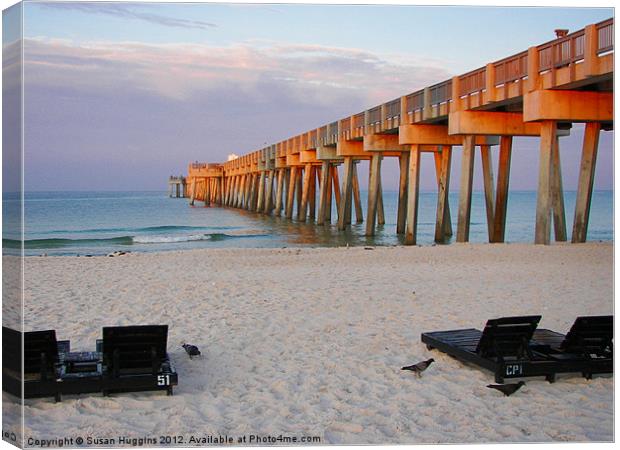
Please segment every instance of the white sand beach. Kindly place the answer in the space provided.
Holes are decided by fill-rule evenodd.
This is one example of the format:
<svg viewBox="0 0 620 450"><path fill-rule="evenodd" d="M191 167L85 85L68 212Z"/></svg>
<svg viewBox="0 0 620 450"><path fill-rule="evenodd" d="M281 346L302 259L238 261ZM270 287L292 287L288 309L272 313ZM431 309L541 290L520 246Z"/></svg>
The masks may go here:
<svg viewBox="0 0 620 450"><path fill-rule="evenodd" d="M578 375L560 376L553 385L541 378L526 380L526 386L509 399L484 386L494 382L492 375L435 351L428 351L420 339L421 332L469 327L482 328L487 319L510 315L542 314L541 327L566 332L577 315L613 314L613 246L610 242L578 245L455 245L426 247L286 249L220 249L104 257L26 257L26 330L56 328L58 339L71 339L73 350L92 350L103 326L138 324L169 324L170 330L168 348L180 378L173 397L160 393L67 396L57 405L50 399L27 400L25 437L46 438L61 436L136 437L168 435L258 435L321 436L323 443L354 444L486 442L609 441L613 440L613 377L597 377L589 381ZM437 361L419 379L400 367L431 357ZM191 361L179 344L183 341L198 345L204 356ZM4 408L17 412L3 392Z"/></svg>

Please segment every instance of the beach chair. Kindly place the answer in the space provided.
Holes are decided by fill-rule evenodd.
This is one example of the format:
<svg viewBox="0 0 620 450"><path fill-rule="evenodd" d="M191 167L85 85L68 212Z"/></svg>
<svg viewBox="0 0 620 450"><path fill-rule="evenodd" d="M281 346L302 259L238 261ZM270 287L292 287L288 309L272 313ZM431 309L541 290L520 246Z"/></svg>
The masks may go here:
<svg viewBox="0 0 620 450"><path fill-rule="evenodd" d="M27 332L23 334L23 354L22 350L22 333L3 326L3 389L12 394L19 397L29 398L54 396L58 402L61 396L58 381L60 377L59 356L55 330Z"/></svg>
<svg viewBox="0 0 620 450"><path fill-rule="evenodd" d="M30 398L54 396L56 401L61 401L63 394L75 394L97 392L101 390L101 373L100 356L94 352L86 352L70 353L70 341L57 341L55 330L35 331L23 333L23 354L22 350L22 333L3 326L3 390L21 398L23 385L23 398ZM22 360L23 362L23 379L22 376Z"/></svg>
<svg viewBox="0 0 620 450"><path fill-rule="evenodd" d="M2 387L3 391L7 392L17 397L22 397L22 384L23 380L22 373L22 336L20 332L4 326L2 328Z"/></svg>
<svg viewBox="0 0 620 450"><path fill-rule="evenodd" d="M517 378L537 376L545 376L549 381L553 381L557 364L549 358L532 350L530 346L530 341L542 316L530 316L508 317L489 320L482 331L473 328L422 333L421 338L429 350L437 349L463 361L471 363L493 372L497 383L503 383L505 378Z"/></svg>
<svg viewBox="0 0 620 450"><path fill-rule="evenodd" d="M534 332L531 345L532 349L546 355L556 361L562 367L557 372L579 372L588 379L592 378L593 374L613 373L613 316L582 316L577 318L566 335L547 329L539 329Z"/></svg>
<svg viewBox="0 0 620 450"><path fill-rule="evenodd" d="M177 374L169 359L167 352L167 341L168 325L147 325L144 326L104 327L101 346L103 358L103 394L107 396L114 392L127 392L157 390L166 390L168 395L173 395L173 386L178 384Z"/></svg>

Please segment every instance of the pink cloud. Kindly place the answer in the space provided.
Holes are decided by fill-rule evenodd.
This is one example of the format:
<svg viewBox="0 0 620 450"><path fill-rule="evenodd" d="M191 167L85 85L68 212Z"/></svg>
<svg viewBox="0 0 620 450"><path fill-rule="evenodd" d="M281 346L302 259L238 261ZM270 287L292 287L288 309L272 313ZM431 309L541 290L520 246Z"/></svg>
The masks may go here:
<svg viewBox="0 0 620 450"><path fill-rule="evenodd" d="M26 82L66 86L73 86L84 89L113 89L118 86L148 91L171 99L184 100L196 94L233 86L245 95L261 96L260 85L265 82L281 84L292 95L303 101L328 102L338 101L341 91L355 91L369 102L380 102L436 82L450 76L437 61L420 60L411 55L379 55L365 50L314 45L299 45L264 42L248 42L225 46L202 44L174 44L152 45L135 42L92 42L77 44L67 41L36 38L25 40Z"/></svg>

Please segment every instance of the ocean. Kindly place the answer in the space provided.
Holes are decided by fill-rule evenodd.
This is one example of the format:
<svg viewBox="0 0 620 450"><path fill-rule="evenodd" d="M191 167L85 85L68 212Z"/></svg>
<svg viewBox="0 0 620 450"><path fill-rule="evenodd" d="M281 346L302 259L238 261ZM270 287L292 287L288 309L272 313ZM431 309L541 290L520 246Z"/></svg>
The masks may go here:
<svg viewBox="0 0 620 450"><path fill-rule="evenodd" d="M395 233L397 193L393 191L384 191L385 225L377 227L376 237L365 238L365 223L352 225L350 230L339 232L334 224L322 227L230 208L206 207L199 201L191 208L187 199L169 198L166 192L29 192L25 194L25 255L104 255L115 251L152 252L202 248L243 247L264 247L401 245L403 239ZM532 191L514 191L509 194L506 235L506 242L533 242L536 204L536 193ZM593 197L588 235L588 241L613 241L613 191L595 191ZM18 194L4 193L3 198L4 230L3 241L4 253L18 254L20 246L19 223L14 220L19 214ZM423 192L420 197L418 232L418 244L433 245L436 205L436 192ZM488 242L483 192L473 192L470 242ZM575 192L565 192L566 219L569 238L572 228ZM455 237L458 206L458 191L450 194L452 222ZM362 202L365 213L366 193L362 190ZM335 204L331 221L336 222Z"/></svg>

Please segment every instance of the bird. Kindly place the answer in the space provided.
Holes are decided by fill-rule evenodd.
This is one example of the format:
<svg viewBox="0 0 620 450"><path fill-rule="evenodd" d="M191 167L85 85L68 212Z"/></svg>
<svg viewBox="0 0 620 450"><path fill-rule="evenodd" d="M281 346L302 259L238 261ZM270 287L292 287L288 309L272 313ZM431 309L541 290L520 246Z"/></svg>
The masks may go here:
<svg viewBox="0 0 620 450"><path fill-rule="evenodd" d="M524 386L526 382L520 381L517 383L499 385L495 385L491 384L486 386L489 388L495 389L501 392L506 396L510 396L511 395L517 391L523 386Z"/></svg>
<svg viewBox="0 0 620 450"><path fill-rule="evenodd" d="M199 356L202 354L201 353L197 346L189 344L183 343L182 346L191 359L195 356Z"/></svg>
<svg viewBox="0 0 620 450"><path fill-rule="evenodd" d="M421 377L421 373L427 369L434 361L434 359L432 358L425 361L422 361L412 365L403 367L402 366L401 370L408 370L414 372L419 377Z"/></svg>

